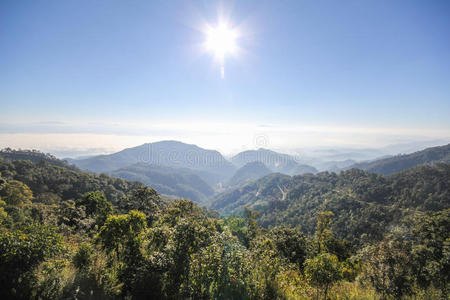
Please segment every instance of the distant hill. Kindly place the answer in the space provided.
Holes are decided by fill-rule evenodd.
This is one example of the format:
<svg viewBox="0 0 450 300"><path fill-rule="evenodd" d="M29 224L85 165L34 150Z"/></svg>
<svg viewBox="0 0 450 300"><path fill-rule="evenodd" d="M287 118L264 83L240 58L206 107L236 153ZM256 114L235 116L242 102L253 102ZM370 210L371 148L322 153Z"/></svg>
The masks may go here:
<svg viewBox="0 0 450 300"><path fill-rule="evenodd" d="M59 159L52 155L48 153L44 153L37 150L17 150L9 148L4 149L0 150L0 159L6 161L27 160L36 163L46 162L56 166L64 167L73 170L77 169L75 165L70 165L67 161Z"/></svg>
<svg viewBox="0 0 450 300"><path fill-rule="evenodd" d="M177 168L146 164L136 164L131 166L125 167L114 171L110 173L113 176L133 181L138 181L156 189L159 193L181 197L193 200L199 203L205 202L214 192L210 185L207 183L193 170L185 168Z"/></svg>
<svg viewBox="0 0 450 300"><path fill-rule="evenodd" d="M260 178L273 172L263 163L258 161L248 163L236 171L235 173L227 183L228 186L238 186Z"/></svg>
<svg viewBox="0 0 450 300"><path fill-rule="evenodd" d="M439 162L445 162L450 163L450 143L449 145L427 148L427 149L409 154L395 156L377 160L370 162L364 162L351 165L349 168L356 168L380 174L387 175L402 171L423 164L433 164Z"/></svg>
<svg viewBox="0 0 450 300"><path fill-rule="evenodd" d="M380 239L387 228L394 225L404 216L419 211L437 211L450 208L450 164L440 163L432 166L425 165L407 170L387 177L356 169L347 170L338 174L325 172L314 175L310 174L293 177L281 174L271 174L241 187L218 194L211 203L210 207L223 215L241 214L245 206L260 212L259 221L261 225L268 227L281 224L300 225L303 230L312 234L315 229L315 217L317 212L330 210L335 213L336 218L333 224L333 230L342 238L359 242L363 240Z"/></svg>
<svg viewBox="0 0 450 300"><path fill-rule="evenodd" d="M261 162L269 168L273 172L278 172L291 175L295 175L307 173L316 173L318 170L311 166L297 163L293 157L289 155L285 154L278 153L270 150L261 148L257 150L250 150L241 152L231 158L232 162L239 167L241 167L248 163L258 161L256 162Z"/></svg>
<svg viewBox="0 0 450 300"><path fill-rule="evenodd" d="M96 172L109 172L139 163L143 163L176 168L187 168L195 170L206 171L215 175L208 178L217 182L232 175L236 168L229 162L217 151L204 149L197 146L175 141L162 141L160 142L150 143L135 147L126 149L116 153L108 155L101 155L79 160L71 161L80 168Z"/></svg>
<svg viewBox="0 0 450 300"><path fill-rule="evenodd" d="M7 155L2 151L0 155L0 173L3 178L18 180L29 186L33 193L34 198L38 202L47 202L58 203L62 200L77 199L87 192L99 190L104 192L108 200L114 203L134 189L142 187L143 183L128 181L103 174L99 175L82 171L76 168L66 168L67 164L63 161L37 151L15 150L15 155Z"/></svg>
<svg viewBox="0 0 450 300"><path fill-rule="evenodd" d="M351 159L346 159L348 160L338 161L327 161L319 162L313 165L320 171L328 171L337 172L357 163L356 161Z"/></svg>

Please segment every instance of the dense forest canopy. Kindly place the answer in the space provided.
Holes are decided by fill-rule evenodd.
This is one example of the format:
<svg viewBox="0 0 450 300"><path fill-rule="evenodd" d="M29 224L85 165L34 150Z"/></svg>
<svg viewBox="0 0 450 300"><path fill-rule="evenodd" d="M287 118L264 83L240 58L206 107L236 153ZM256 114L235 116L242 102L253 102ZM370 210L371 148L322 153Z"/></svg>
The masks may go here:
<svg viewBox="0 0 450 300"><path fill-rule="evenodd" d="M293 226L300 225L305 232L312 234L315 229L315 215L321 211L332 211L336 215L333 229L339 237L358 243L361 238L369 241L373 239L379 240L390 226L395 226L404 217L418 212L437 211L450 208L450 164L441 163L433 166L422 166L407 170L387 177L355 169L343 171L338 174L325 172L314 175L310 174L292 177L280 174L272 174L239 188L217 195L210 207L226 215L239 215L246 206L260 213L259 220L260 224L266 227L276 225L289 224Z"/></svg>
<svg viewBox="0 0 450 300"><path fill-rule="evenodd" d="M201 207L189 200L164 200L157 191L140 183L81 171L54 159L28 160L22 153L17 160L0 158L0 298L5 299L304 299L399 299L403 298L428 299L447 299L450 291L450 251L449 164L423 166L387 177L358 170L298 176L271 174L255 182L221 195L211 207L238 215L219 218L214 211Z"/></svg>

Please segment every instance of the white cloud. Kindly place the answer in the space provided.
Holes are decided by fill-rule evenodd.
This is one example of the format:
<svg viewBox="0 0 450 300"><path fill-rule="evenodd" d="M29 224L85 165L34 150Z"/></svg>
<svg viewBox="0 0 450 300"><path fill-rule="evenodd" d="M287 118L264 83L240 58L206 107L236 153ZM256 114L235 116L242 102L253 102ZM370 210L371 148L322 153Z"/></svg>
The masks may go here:
<svg viewBox="0 0 450 300"><path fill-rule="evenodd" d="M449 140L450 134L449 130L443 130L403 128L377 128L314 126L304 126L300 124L257 124L238 122L179 122L102 123L94 122L80 124L47 122L23 124L0 124L0 147L27 148L38 149L44 151L58 151L63 152L69 150L83 152L112 152L145 143L171 139L194 144L210 149L216 149L226 154L262 147L284 152L288 152L301 148L340 147L365 148L369 147L374 148L393 144L438 139Z"/></svg>

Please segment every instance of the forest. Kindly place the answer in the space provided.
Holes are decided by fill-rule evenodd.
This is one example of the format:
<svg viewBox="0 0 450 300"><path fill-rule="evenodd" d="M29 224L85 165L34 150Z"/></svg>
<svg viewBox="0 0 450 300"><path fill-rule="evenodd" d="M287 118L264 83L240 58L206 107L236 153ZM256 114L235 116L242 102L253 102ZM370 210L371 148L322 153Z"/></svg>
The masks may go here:
<svg viewBox="0 0 450 300"><path fill-rule="evenodd" d="M141 183L83 171L51 156L31 151L14 152L9 150L0 154L0 299L448 299L450 291L450 165L445 163L413 168L387 177L355 169L336 173L327 172L297 176L273 174L224 194L204 208L188 199L170 199Z"/></svg>

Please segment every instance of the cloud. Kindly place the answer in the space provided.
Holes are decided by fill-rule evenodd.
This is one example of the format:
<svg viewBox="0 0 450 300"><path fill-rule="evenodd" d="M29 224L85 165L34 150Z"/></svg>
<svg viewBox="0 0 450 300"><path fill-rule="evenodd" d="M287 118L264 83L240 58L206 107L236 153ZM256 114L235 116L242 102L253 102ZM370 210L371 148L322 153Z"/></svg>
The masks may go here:
<svg viewBox="0 0 450 300"><path fill-rule="evenodd" d="M113 123L93 122L79 123L57 122L19 123L0 123L0 147L31 148L46 151L76 151L87 154L89 149L96 152L101 151L108 153L149 142L153 142L161 140L178 140L211 149L216 149L226 154L262 147L284 152L288 152L303 148L337 147L364 148L378 148L392 144L407 143L438 139L449 142L450 132L444 129L384 128L316 126L308 126L300 124L256 124L240 122L195 122L176 121L172 122L143 122Z"/></svg>

